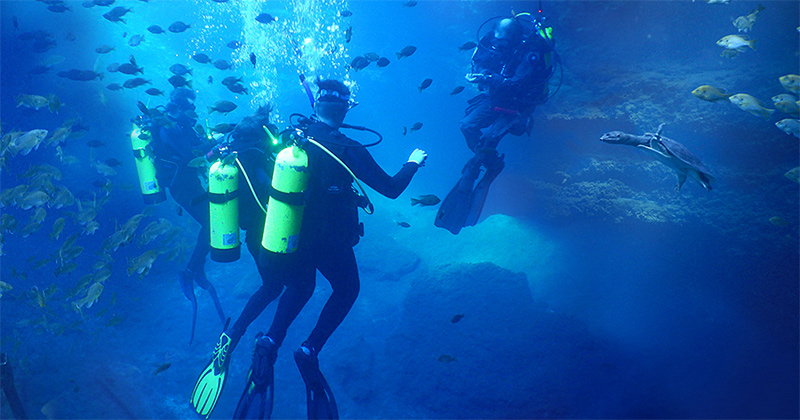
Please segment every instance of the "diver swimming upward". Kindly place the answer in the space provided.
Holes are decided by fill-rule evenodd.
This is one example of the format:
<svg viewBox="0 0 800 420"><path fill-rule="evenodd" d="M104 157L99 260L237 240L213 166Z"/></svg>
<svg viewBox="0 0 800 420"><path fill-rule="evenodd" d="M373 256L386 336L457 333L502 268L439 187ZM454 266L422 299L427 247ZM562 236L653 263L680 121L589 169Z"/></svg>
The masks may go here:
<svg viewBox="0 0 800 420"><path fill-rule="evenodd" d="M357 210L360 206L371 213L371 203L353 188L354 181L360 186L359 180L389 198L395 198L403 192L428 155L423 150L415 149L408 160L394 176L388 175L375 161L365 146L345 136L338 129L350 127L342 123L352 103L349 89L342 81L317 79L318 92L313 103L315 115L302 121L299 127L284 132L293 144L278 154L271 185L266 221L263 216L254 220L265 224L257 267L264 283L251 297L236 322L222 333L211 360L198 379L190 401L201 416L208 417L214 408L224 385L231 354L249 326L273 299L282 293L274 319L266 334L257 333L252 363L245 388L233 418L269 418L272 410L273 388L273 366L289 327L314 292L317 269L329 281L333 290L308 338L293 354L306 386L308 418L338 418L338 410L330 387L319 369L318 353L349 312L358 295L360 287L359 275L353 248L363 234L363 224L359 223ZM284 217L273 217L272 212L281 213Z"/></svg>
<svg viewBox="0 0 800 420"><path fill-rule="evenodd" d="M476 225L491 184L504 167L504 155L497 152L496 147L506 133L518 136L531 131L533 120L531 116L536 106L544 103L549 97L548 81L554 72L557 61L551 36L551 28L542 27L543 19L534 19L527 13L520 13L511 18L505 18L496 23L495 27L478 42L472 57L472 71L465 76L468 82L477 84L481 93L470 99L460 126L468 146L474 155L465 165L459 180L440 205L434 224L457 235L463 227ZM476 182L482 171L484 175Z"/></svg>

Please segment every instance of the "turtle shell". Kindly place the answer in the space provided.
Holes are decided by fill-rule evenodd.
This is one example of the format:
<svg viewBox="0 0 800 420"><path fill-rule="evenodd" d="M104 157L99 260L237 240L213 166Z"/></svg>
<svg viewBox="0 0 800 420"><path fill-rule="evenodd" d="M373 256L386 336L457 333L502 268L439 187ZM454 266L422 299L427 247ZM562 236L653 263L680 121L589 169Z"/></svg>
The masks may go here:
<svg viewBox="0 0 800 420"><path fill-rule="evenodd" d="M666 155L672 155L679 159L699 172L710 174L710 172L700 160L684 146L680 143L664 136L657 136L651 133L644 134L650 138L649 147Z"/></svg>

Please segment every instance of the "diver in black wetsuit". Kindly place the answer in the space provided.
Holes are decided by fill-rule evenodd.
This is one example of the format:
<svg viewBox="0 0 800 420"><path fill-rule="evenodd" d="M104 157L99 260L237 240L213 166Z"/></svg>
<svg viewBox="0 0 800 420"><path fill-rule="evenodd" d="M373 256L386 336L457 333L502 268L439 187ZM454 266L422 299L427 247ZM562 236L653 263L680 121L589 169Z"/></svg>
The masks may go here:
<svg viewBox="0 0 800 420"><path fill-rule="evenodd" d="M155 156L154 162L159 184L167 188L175 201L193 217L201 226L193 252L184 271L180 273L180 280L183 292L192 304L194 317L190 342L193 338L195 328L197 305L194 289L194 283L208 291L213 300L219 316L224 324L226 318L215 289L206 276L204 269L206 258L210 251L209 238L209 211L207 201L196 199L203 196L206 192L198 177L200 169L187 165L195 157L191 151L208 147L208 143L195 131L196 117L194 101L196 96L192 90L185 88L176 88L171 93L162 118L149 121L148 129L152 137L151 146Z"/></svg>
<svg viewBox="0 0 800 420"><path fill-rule="evenodd" d="M500 20L490 32L479 41L472 58L472 72L465 76L468 82L477 84L481 93L470 100L460 127L468 146L475 154L463 168L460 180L442 203L436 217L435 224L457 235L462 227L473 226L477 223L491 183L504 167L504 155L498 154L496 147L506 132L518 136L531 131L533 121L531 116L536 106L545 102L549 96L548 81L553 73L555 56L549 28L541 28L541 21L524 19L529 14L521 14L514 17ZM475 184L481 173L483 167L483 177Z"/></svg>
<svg viewBox="0 0 800 420"><path fill-rule="evenodd" d="M335 402L326 381L319 370L317 355L331 335L349 312L359 293L360 281L353 248L363 233L363 225L359 223L357 210L364 200L352 187L353 178L337 161L313 144L304 148L308 155L310 176L305 195L305 207L298 248L295 253L279 254L261 249L258 265L263 284L249 300L235 324L223 333L210 363L198 380L191 399L196 411L202 415L208 415L215 405L224 382L231 353L251 323L259 316L266 306L283 291L273 322L266 334L258 333L247 385L233 418L269 418L272 410L273 382L273 365L288 328L313 294L317 269L330 282L333 291L309 337L294 354L307 388L309 418L339 418ZM319 91L314 106L317 120L305 129L305 137L314 139L338 157L358 179L389 198L395 198L405 190L414 174L428 156L423 151L416 148L403 166L393 177L385 173L364 146L338 131L351 104L349 88L338 80L317 80Z"/></svg>

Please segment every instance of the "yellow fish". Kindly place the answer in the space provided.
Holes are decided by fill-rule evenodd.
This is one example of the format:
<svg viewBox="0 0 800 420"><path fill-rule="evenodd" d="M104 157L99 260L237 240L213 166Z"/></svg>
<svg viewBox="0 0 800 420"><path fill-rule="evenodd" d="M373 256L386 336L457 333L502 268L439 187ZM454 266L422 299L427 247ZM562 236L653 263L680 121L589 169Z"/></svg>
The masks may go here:
<svg viewBox="0 0 800 420"><path fill-rule="evenodd" d="M709 85L702 85L692 91L693 95L700 99L711 102L715 101L728 99L732 94L726 94L724 89L720 89Z"/></svg>
<svg viewBox="0 0 800 420"><path fill-rule="evenodd" d="M765 108L759 100L749 94L739 93L741 94L736 94L729 97L729 101L744 111L747 111L754 115L768 118L773 114L775 110Z"/></svg>
<svg viewBox="0 0 800 420"><path fill-rule="evenodd" d="M788 91L794 94L800 94L800 75L790 74L782 76L778 78L782 86Z"/></svg>
<svg viewBox="0 0 800 420"><path fill-rule="evenodd" d="M2 297L2 293L5 292L9 291L13 289L13 287L7 283L0 280L0 297Z"/></svg>
<svg viewBox="0 0 800 420"><path fill-rule="evenodd" d="M746 46L754 50L755 50L755 39L750 40L745 37L738 35L727 35L716 42L717 45L721 46L726 49L732 50L736 50L740 52L744 51Z"/></svg>
<svg viewBox="0 0 800 420"><path fill-rule="evenodd" d="M149 271L158 254L157 250L152 249L145 252L141 255L130 260L129 259L128 265L127 272L129 276L135 272L141 275L146 275Z"/></svg>
<svg viewBox="0 0 800 420"><path fill-rule="evenodd" d="M77 308L79 309L83 307L91 308L94 303L98 300L104 288L104 286L100 283L95 283L88 289L86 297L79 300L74 303Z"/></svg>
<svg viewBox="0 0 800 420"><path fill-rule="evenodd" d="M787 134L800 138L800 120L787 118L782 120L775 123L776 126Z"/></svg>

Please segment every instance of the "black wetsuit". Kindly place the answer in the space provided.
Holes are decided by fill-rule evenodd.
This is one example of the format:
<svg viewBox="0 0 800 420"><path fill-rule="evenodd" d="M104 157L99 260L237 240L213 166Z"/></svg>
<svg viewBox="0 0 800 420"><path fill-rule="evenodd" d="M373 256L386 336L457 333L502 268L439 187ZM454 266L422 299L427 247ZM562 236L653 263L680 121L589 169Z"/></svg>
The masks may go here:
<svg viewBox="0 0 800 420"><path fill-rule="evenodd" d="M505 134L521 135L529 129L528 121L536 106L546 101L548 93L547 83L552 71L549 55L553 50L551 45L537 34L515 48L502 50L494 47L496 40L491 32L482 39L473 56L473 73L494 74L493 82L479 85L482 93L470 99L461 123L461 130L471 151L475 151L479 148L487 148L494 149Z"/></svg>
<svg viewBox="0 0 800 420"><path fill-rule="evenodd" d="M192 150L200 149L204 142L192 127L176 125L171 127L153 126L150 131L153 138L151 145L156 156L155 163L158 181L162 188L167 188L174 200L192 216L202 226L193 253L187 266L194 271L202 270L210 248L209 213L207 201L198 202L196 198L202 196L206 191L198 177L199 172L198 168L186 166L193 157Z"/></svg>
<svg viewBox="0 0 800 420"><path fill-rule="evenodd" d="M308 339L309 344L318 352L349 312L359 292L360 282L353 247L358 241L363 229L358 220L359 197L352 186L353 179L339 164L316 146L309 144L304 148L308 152L310 176L298 250L292 254L277 254L261 249L258 268L264 284L251 298L233 327L227 332L234 346L244 333L247 327L280 292L286 287L268 334L279 346L284 339L288 328L313 293L317 269L330 282L333 291ZM388 175L374 160L366 148L323 123L313 123L305 134L321 143L343 161L361 181L379 193L390 198L395 198L404 191L420 165L412 162L407 163L393 176Z"/></svg>

